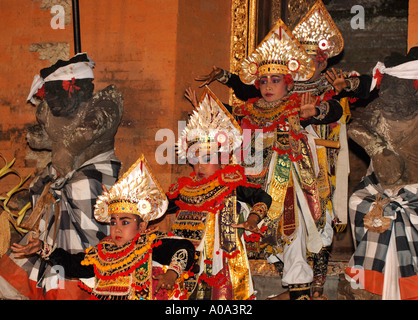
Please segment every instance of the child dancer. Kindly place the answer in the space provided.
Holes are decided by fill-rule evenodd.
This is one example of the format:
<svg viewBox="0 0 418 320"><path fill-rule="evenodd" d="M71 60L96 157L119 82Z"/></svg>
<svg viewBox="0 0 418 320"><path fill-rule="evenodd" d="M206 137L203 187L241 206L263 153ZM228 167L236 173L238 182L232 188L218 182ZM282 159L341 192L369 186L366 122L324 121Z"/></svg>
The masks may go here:
<svg viewBox="0 0 418 320"><path fill-rule="evenodd" d="M231 152L241 145L242 135L240 127L210 90L206 88L199 105L191 117L179 141L179 158L188 160L194 171L190 176L181 178L169 189L168 196L173 206L168 210L177 213L176 219L172 227L172 232L193 242L198 253L200 272L188 280L189 290L193 292L189 299L206 300L240 300L251 299L254 293L247 255L243 239L243 229L262 234L257 225L264 217L271 203L271 197L256 185L248 183L242 166L229 164ZM245 203L251 206L251 212L244 215L244 210L248 210Z"/></svg>
<svg viewBox="0 0 418 320"><path fill-rule="evenodd" d="M158 182L153 175L144 157L142 155L138 160L109 191L98 197L95 206L94 215L97 221L104 223L110 223L110 236L103 239L97 246L88 248L84 253L72 254L60 248L52 248L47 244L38 239L30 239L29 243L25 246L13 244L12 249L16 255L28 255L36 253L53 265L59 265L64 268L66 277L84 278L82 286L90 292L93 299L110 299L147 300L175 298L185 298L186 294L180 286L183 279L182 274L191 268L194 258L194 246L187 240L171 238L162 233L146 230L147 223L160 217L165 213L168 201Z"/></svg>

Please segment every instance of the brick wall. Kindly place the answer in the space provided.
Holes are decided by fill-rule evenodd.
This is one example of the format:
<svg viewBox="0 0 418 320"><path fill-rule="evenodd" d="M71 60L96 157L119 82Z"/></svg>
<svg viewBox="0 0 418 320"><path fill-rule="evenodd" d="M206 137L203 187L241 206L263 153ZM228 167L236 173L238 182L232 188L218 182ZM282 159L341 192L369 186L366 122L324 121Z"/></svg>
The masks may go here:
<svg viewBox="0 0 418 320"><path fill-rule="evenodd" d="M14 0L16 1L0 1L0 8L1 15L0 26L2 31L0 37L0 71L0 153L8 162L16 157L16 161L13 167L23 176L30 174L35 170L37 162L34 158L32 153L27 146L25 138L26 128L37 122L34 115L35 108L25 103L33 77L41 68L49 66L50 62L44 53L41 58L40 52L45 53L45 48L37 48L32 44L66 43L71 36L72 32L68 27L63 30L54 30L50 27L51 13L45 9L41 9L41 1ZM0 195L18 182L16 176L10 175L6 178L1 180L0 187ZM40 158L44 158L44 153L40 153ZM0 168L4 161L0 160ZM32 50L40 50L39 53Z"/></svg>
<svg viewBox="0 0 418 320"><path fill-rule="evenodd" d="M132 0L128 1L90 0L80 2L81 49L89 54L96 63L94 80L96 91L115 83L123 93L125 112L115 140L116 153L123 164L123 172L136 160L140 153L144 153L165 189L180 175L190 171L188 165L158 165L155 159L155 149L161 142L155 141L155 133L162 128L172 129L177 134L177 120L184 120L192 107L184 97L184 90L190 85L198 86L193 77L209 72L213 63L229 68L230 14L231 1L225 0ZM33 77L41 69L55 62L58 57L66 59L74 54L70 0L8 0L0 2L2 33L0 37L0 71L0 113L0 152L8 161L17 158L13 167L24 176L41 169L49 160L48 152L33 151L27 145L25 138L26 128L36 123L35 108L25 102ZM52 29L50 25L51 17L50 7L55 4L64 5L66 20L65 29ZM1 180L0 193L10 189L16 182L15 176ZM228 91L215 83L213 89L223 100L227 100Z"/></svg>
<svg viewBox="0 0 418 320"><path fill-rule="evenodd" d="M418 27L418 1L410 0L409 2L408 15L409 13L408 20L408 49L412 48L410 47L418 46L418 31L417 33Z"/></svg>

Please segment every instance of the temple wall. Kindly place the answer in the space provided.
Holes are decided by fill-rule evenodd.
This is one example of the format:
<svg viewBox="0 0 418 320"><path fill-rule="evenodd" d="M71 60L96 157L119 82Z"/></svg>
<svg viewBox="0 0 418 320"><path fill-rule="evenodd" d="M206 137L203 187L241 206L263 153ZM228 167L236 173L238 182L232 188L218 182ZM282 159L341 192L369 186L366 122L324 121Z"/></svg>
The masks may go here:
<svg viewBox="0 0 418 320"><path fill-rule="evenodd" d="M409 1L409 7L408 12L409 16L408 19L408 49L412 48L410 47L418 46L418 31L417 33L418 27L418 1L410 0Z"/></svg>
<svg viewBox="0 0 418 320"><path fill-rule="evenodd" d="M100 90L111 84L116 84L124 95L124 115L115 140L116 154L123 163L122 172L126 171L135 161L140 153L144 153L165 189L180 175L191 169L186 165L158 165L155 159L155 149L163 142L155 141L155 133L162 128L172 129L177 140L177 121L186 119L188 112L193 109L184 96L185 87L192 85L198 89L198 83L193 80L195 76L209 72L213 64L229 68L230 24L230 14L231 2L227 0L152 0L130 1L90 0L80 2L81 51L88 53L96 63L95 72L95 91ZM60 58L67 59L74 55L73 33L70 0L6 0L0 2L0 25L3 31L0 37L0 68L1 72L0 79L0 152L8 161L17 158L13 167L23 176L39 171L49 160L49 153L30 150L25 139L26 128L36 123L34 107L25 102L34 76L42 68L47 67ZM61 4L65 11L65 29L52 29L51 24L52 15L50 7ZM16 177L9 177L1 180L0 193L8 190L16 184ZM221 99L226 100L229 92L217 83L212 88Z"/></svg>

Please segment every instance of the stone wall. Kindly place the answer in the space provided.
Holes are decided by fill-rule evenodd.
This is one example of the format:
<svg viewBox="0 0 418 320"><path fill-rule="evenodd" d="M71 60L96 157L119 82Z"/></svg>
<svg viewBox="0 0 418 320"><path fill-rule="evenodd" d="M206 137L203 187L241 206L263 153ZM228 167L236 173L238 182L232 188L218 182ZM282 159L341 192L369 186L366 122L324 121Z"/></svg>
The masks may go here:
<svg viewBox="0 0 418 320"><path fill-rule="evenodd" d="M144 153L165 189L181 174L190 171L190 166L158 165L155 156L155 149L161 142L155 142L155 134L159 129L166 128L173 130L177 134L177 121L186 119L188 112L192 109L191 105L184 97L184 91L188 85L198 86L193 78L200 74L209 72L213 64L229 66L230 28L230 15L231 1L227 0L140 0L115 1L107 0L80 1L81 50L88 53L96 63L95 70L95 91L100 90L110 84L116 84L123 94L125 109L121 125L116 136L116 155L122 160L122 173L136 160L140 153ZM25 102L34 76L40 69L50 65L60 58L67 59L74 54L71 0L14 0L0 2L1 25L0 48L2 52L0 59L0 113L0 153L9 161L16 157L14 168L23 176L39 171L49 160L49 153L31 150L27 145L25 138L26 129L35 123L35 108ZM64 29L53 29L50 22L55 13L51 13L51 5L62 5L65 11ZM0 194L16 184L13 177L1 180ZM213 89L223 101L227 100L229 92L221 86L214 84Z"/></svg>

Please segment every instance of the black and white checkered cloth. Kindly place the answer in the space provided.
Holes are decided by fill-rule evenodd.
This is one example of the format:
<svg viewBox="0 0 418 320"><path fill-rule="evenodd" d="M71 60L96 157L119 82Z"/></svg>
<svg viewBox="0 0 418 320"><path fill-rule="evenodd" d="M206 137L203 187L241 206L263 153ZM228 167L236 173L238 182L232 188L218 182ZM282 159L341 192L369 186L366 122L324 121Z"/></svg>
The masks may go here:
<svg viewBox="0 0 418 320"><path fill-rule="evenodd" d="M76 253L82 251L91 246L95 246L103 237L108 235L108 226L97 222L93 217L94 205L97 198L103 191L102 187L103 183L108 189L116 182L121 165L113 150L98 155L64 177L58 177L55 169L49 164L40 175L35 178L30 187L34 205L39 198L46 184L52 181L49 192L53 195L60 209L57 220L55 216L55 205L51 205L49 215L43 212L39 229L41 233L40 239L59 248L63 248L71 253ZM44 292L54 288L57 283L57 268L51 273L51 266L37 256L21 259L15 259L9 254L13 261L28 273L29 279L37 282L37 286L43 288ZM26 244L27 236L20 243ZM52 238L55 232L55 239Z"/></svg>
<svg viewBox="0 0 418 320"><path fill-rule="evenodd" d="M386 257L392 233L394 232L399 272L400 277L410 277L418 274L418 259L417 255L418 249L418 184L405 185L395 190L385 189L379 184L371 166L360 184L353 193L349 201L349 211L351 224L355 246L355 251L349 263L348 267L355 268L361 268L365 270L371 270L384 273ZM383 216L391 219L390 227L385 231L381 233L374 232L367 230L364 226L363 218L372 209L378 195L380 195L381 200L387 199L391 202L384 206Z"/></svg>

